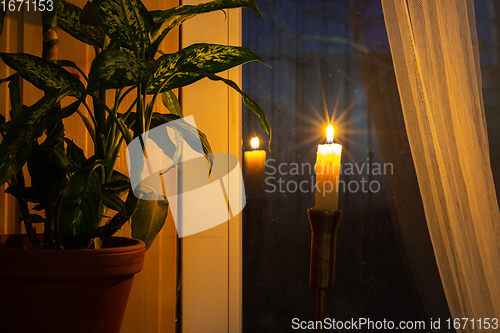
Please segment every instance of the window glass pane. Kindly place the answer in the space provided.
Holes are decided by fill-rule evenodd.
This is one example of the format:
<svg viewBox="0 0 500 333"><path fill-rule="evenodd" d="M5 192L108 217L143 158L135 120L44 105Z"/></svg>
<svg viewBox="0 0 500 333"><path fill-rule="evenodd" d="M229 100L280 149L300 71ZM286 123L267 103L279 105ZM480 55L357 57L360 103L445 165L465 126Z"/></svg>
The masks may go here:
<svg viewBox="0 0 500 333"><path fill-rule="evenodd" d="M335 141L343 145L339 207L344 213L338 232L335 288L328 291L327 317L342 320L365 318L373 320L411 321L424 320L428 331L430 317L447 319L450 315L439 277L428 232L404 125L380 0L285 0L280 1L264 0L257 2L266 18L265 22L250 11L243 11L243 43L260 56L272 69L256 62L243 66L243 88L266 112L274 133L263 180L246 177L247 207L244 212L243 244L243 332L265 332L290 331L294 319L315 321L316 291L309 286L310 228L306 211L314 205L314 165L318 144L325 144L325 127L331 119L335 128ZM496 180L500 177L499 120L500 102L498 98L499 63L500 7L495 1L476 0L476 17L480 46L484 97L491 151L492 168ZM266 135L255 117L249 112L243 112L243 151L251 150L250 139L257 135L267 146Z"/></svg>

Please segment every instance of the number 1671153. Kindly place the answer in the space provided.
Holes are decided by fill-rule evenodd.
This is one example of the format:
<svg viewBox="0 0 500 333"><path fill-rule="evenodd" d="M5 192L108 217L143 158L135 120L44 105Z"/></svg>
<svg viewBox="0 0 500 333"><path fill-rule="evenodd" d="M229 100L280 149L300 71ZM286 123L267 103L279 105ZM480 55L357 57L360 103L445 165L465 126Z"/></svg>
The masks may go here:
<svg viewBox="0 0 500 333"><path fill-rule="evenodd" d="M0 0L0 7L4 12L9 11L20 11L24 9L27 11L54 11L54 5L53 0Z"/></svg>

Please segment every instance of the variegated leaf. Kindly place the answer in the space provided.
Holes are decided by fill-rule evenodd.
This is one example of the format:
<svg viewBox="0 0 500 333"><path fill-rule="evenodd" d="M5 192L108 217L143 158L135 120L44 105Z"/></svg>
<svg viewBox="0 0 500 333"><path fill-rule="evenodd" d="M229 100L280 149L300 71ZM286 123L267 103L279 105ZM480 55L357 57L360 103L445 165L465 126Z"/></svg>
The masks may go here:
<svg viewBox="0 0 500 333"><path fill-rule="evenodd" d="M162 10L153 10L149 12L151 16L153 19L154 24L156 24L162 20L163 15L164 11Z"/></svg>
<svg viewBox="0 0 500 333"><path fill-rule="evenodd" d="M128 177L113 169L113 173L109 182L102 184L101 187L102 190L108 190L112 192L118 196L119 197L121 197L130 190L130 181Z"/></svg>
<svg viewBox="0 0 500 333"><path fill-rule="evenodd" d="M98 176L94 171L87 169L80 169L71 176L65 188L60 202L57 216L58 228L58 232L61 243L65 249L69 249L86 248L89 244L100 221L99 217L101 200L101 194Z"/></svg>
<svg viewBox="0 0 500 333"><path fill-rule="evenodd" d="M16 54L0 53L0 56L7 65L17 71L23 78L42 90L47 92L52 89L59 89L72 87L84 89L82 82L72 74L60 66L44 59L30 54L20 53ZM81 95L81 93L73 93L76 95Z"/></svg>
<svg viewBox="0 0 500 333"><path fill-rule="evenodd" d="M73 141L68 138L64 138L65 143L66 141L67 147L67 155L70 160L72 164L76 165L77 167L81 167L82 164L87 161L87 160L84 153L82 149L76 145Z"/></svg>
<svg viewBox="0 0 500 333"><path fill-rule="evenodd" d="M57 9L57 23L58 27L75 38L87 44L87 39L83 36L80 27L80 20L79 20L82 10L82 9L75 5L71 3L64 0L58 0Z"/></svg>
<svg viewBox="0 0 500 333"><path fill-rule="evenodd" d="M146 80L157 70L157 62L154 60L141 60L134 57L133 55L110 48L108 48L100 53L94 60L90 69L89 78L88 90L92 91L104 89L117 89L136 84Z"/></svg>
<svg viewBox="0 0 500 333"><path fill-rule="evenodd" d="M123 200L116 194L111 191L111 190L103 188L101 188L102 198L102 203L107 207L111 209L116 211L120 211L123 208L124 204Z"/></svg>
<svg viewBox="0 0 500 333"><path fill-rule="evenodd" d="M22 109L23 108L22 103L22 99L19 84L20 86L20 79L19 81L20 76L17 72L15 76L11 81L10 81L8 86L9 88L10 98L12 110L12 114L14 118Z"/></svg>
<svg viewBox="0 0 500 333"><path fill-rule="evenodd" d="M92 4L97 15L97 19L107 35L114 41L120 45L134 51L137 56L141 54L141 50L146 49L149 45L149 32L153 26L153 19L148 11L140 0L94 0Z"/></svg>
<svg viewBox="0 0 500 333"><path fill-rule="evenodd" d="M216 81L222 81L235 90L241 94L244 104L257 115L261 124L268 134L269 136L269 146L270 148L272 134L271 132L271 128L268 122L265 114L263 110L244 92L240 89L236 83L231 80L223 78L208 72L192 64L189 64L180 69L182 71L192 73L197 73L201 75L205 76L211 80Z"/></svg>
<svg viewBox="0 0 500 333"><path fill-rule="evenodd" d="M258 13L263 19L263 16L254 0L218 0L197 5L182 5L164 11L160 13L157 11L153 11L155 25L150 33L151 45L150 50L148 50L148 57L154 56L159 46L167 34L174 28L178 26L187 20L197 15L223 9L246 7L251 9Z"/></svg>
<svg viewBox="0 0 500 333"><path fill-rule="evenodd" d="M163 114L154 112L152 115L151 120L151 129L158 126L168 124L167 127L174 129L191 148L200 153L204 153L211 166L213 157L212 151L206 135L180 117L174 114ZM165 155L172 159L175 154L176 146L170 139L168 134L155 131L148 131L148 138L155 142ZM127 125L130 125L131 122L135 122L136 114L135 112L131 112L127 118ZM200 141L201 145L202 151L198 150ZM118 114L120 118L124 114Z"/></svg>
<svg viewBox="0 0 500 333"><path fill-rule="evenodd" d="M164 105L169 111L172 114L176 115L180 117L183 117L183 113L179 101L177 97L172 90L168 90L170 91L163 92L161 95L162 101Z"/></svg>
<svg viewBox="0 0 500 333"><path fill-rule="evenodd" d="M74 114L78 109L81 104L81 100L77 100L65 107L61 108L60 113L55 113L50 121L54 123L60 120L68 117Z"/></svg>
<svg viewBox="0 0 500 333"><path fill-rule="evenodd" d="M238 66L251 61L262 61L257 55L252 52L246 47L238 47L222 45L201 43L189 46L175 53L161 56L158 60L159 65L158 69L148 83L147 90L149 94L155 93L159 90L162 92L188 85L204 77L205 76L193 73L179 71L185 64L193 64L207 72L216 73Z"/></svg>
<svg viewBox="0 0 500 333"><path fill-rule="evenodd" d="M79 19L81 32L84 37L88 42L88 44L95 46L102 49L103 47L105 34L98 22L91 2L89 0L84 7L82 11Z"/></svg>
<svg viewBox="0 0 500 333"><path fill-rule="evenodd" d="M140 199L131 221L132 237L139 239L145 242L146 246L146 251L151 246L156 236L162 228L168 215L168 201L165 197L156 195L153 191L146 194Z"/></svg>
<svg viewBox="0 0 500 333"><path fill-rule="evenodd" d="M203 152L197 151L200 153L204 153L206 158L210 162L210 169L213 164L213 156L211 147L205 134L186 122L180 116L173 114L167 114L153 113L151 122L151 126L154 127L172 122L168 126L172 128L189 144L191 148L196 149L200 141ZM168 135L155 135L159 132L150 131L148 138L154 141L163 151L166 155L173 159L177 150L176 145L171 142Z"/></svg>
<svg viewBox="0 0 500 333"><path fill-rule="evenodd" d="M8 131L0 144L0 184L4 184L13 176L19 172L30 156L32 141L42 135L44 129L50 120L51 112L59 97L59 90L52 90L33 105L20 111L20 113L10 122Z"/></svg>

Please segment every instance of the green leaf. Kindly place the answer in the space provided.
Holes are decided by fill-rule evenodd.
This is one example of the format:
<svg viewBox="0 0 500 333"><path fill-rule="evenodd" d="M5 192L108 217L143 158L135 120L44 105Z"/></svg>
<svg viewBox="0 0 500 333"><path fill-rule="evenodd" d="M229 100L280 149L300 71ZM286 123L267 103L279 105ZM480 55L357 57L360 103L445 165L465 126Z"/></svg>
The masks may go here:
<svg viewBox="0 0 500 333"><path fill-rule="evenodd" d="M238 47L222 45L201 43L189 46L175 53L164 55L158 58L159 67L148 83L147 90L148 94L156 93L160 88L160 92L164 92L176 88L183 87L201 79L205 75L191 72L184 72L180 70L187 64L193 64L205 71L212 73L217 73L251 61L262 61L257 55L252 52L246 47Z"/></svg>
<svg viewBox="0 0 500 333"><path fill-rule="evenodd" d="M61 113L61 109L59 103L57 106L56 104L54 111L54 115L50 118L52 119L47 126L47 127L44 132L47 136L47 137L56 138L61 138L64 136L64 132L65 130L63 122L61 118L56 118L56 114L57 115Z"/></svg>
<svg viewBox="0 0 500 333"><path fill-rule="evenodd" d="M65 60L57 59L57 64L63 67L72 67L78 69L80 69L77 66L75 62L69 60Z"/></svg>
<svg viewBox="0 0 500 333"><path fill-rule="evenodd" d="M43 193L40 193L40 191L32 187L27 187L9 186L4 192L10 194L19 199L20 199L24 200L28 202L39 203L46 203L47 199Z"/></svg>
<svg viewBox="0 0 500 333"><path fill-rule="evenodd" d="M153 19L148 11L140 0L94 0L92 4L97 15L96 17L104 31L111 39L120 45L134 51L137 56L141 54L141 50L147 48L150 42L148 34L153 26Z"/></svg>
<svg viewBox="0 0 500 333"><path fill-rule="evenodd" d="M176 95L174 94L172 90L170 90L165 92L161 93L162 103L163 101L164 106L168 109L170 113L176 115L180 117L183 117L183 115L181 107Z"/></svg>
<svg viewBox="0 0 500 333"><path fill-rule="evenodd" d="M172 114L167 114L153 113L151 125L154 127L169 123L175 120L181 120L179 121L168 125L175 129L178 134L189 144L191 148L197 150L198 140L200 140L203 151L204 152L198 151L200 153L204 153L206 158L210 163L210 169L213 164L213 156L211 148L206 135L185 121L179 116ZM149 132L148 138L154 141L163 152L173 160L174 160L177 150L177 148L175 144L171 142L168 135L155 135L157 132Z"/></svg>
<svg viewBox="0 0 500 333"><path fill-rule="evenodd" d="M63 0L58 0L57 9L57 23L60 28L78 40L82 41L82 42L102 49L104 45L104 33L102 29L95 19L92 8L92 13L85 8L92 5L88 2L84 8L84 10L73 4Z"/></svg>
<svg viewBox="0 0 500 333"><path fill-rule="evenodd" d="M98 22L96 15L91 2L87 1L87 2L82 11L79 19L81 32L84 37L88 42L88 44L95 46L102 49L104 44L104 38L105 34Z"/></svg>
<svg viewBox="0 0 500 333"><path fill-rule="evenodd" d="M25 108L10 122L8 131L0 144L0 185L5 183L13 176L19 172L30 156L32 141L42 135L44 130L50 119L50 114L59 96L59 91L55 90L48 93L32 106Z"/></svg>
<svg viewBox="0 0 500 333"><path fill-rule="evenodd" d="M75 164L76 166L81 167L83 163L87 160L84 153L82 149L76 145L73 141L67 138L64 138L65 143L66 141L67 147L67 155L71 162Z"/></svg>
<svg viewBox="0 0 500 333"><path fill-rule="evenodd" d="M123 207L125 203L123 201L120 197L111 191L107 189L102 188L101 190L102 196L102 201L105 206L111 209L116 211L120 211Z"/></svg>
<svg viewBox="0 0 500 333"><path fill-rule="evenodd" d="M82 76L87 82L88 80L88 79L83 71L77 66L75 62L68 60L57 60L57 64L62 67L70 67L76 69Z"/></svg>
<svg viewBox="0 0 500 333"><path fill-rule="evenodd" d="M146 251L151 246L156 236L162 228L168 215L168 202L166 198L162 196L158 196L153 192L145 194L139 201L137 208L131 219L132 237L144 241L146 245Z"/></svg>
<svg viewBox="0 0 500 333"><path fill-rule="evenodd" d="M27 166L31 180L31 186L37 191L48 197L48 193L57 182L65 181L66 173L60 169L54 161L49 155L49 151L61 141L55 139L53 140L45 140L41 147L36 141L33 141L30 155L27 161Z"/></svg>
<svg viewBox="0 0 500 333"><path fill-rule="evenodd" d="M4 53L0 53L0 56L7 65L15 70L26 80L34 85L38 88L46 92L53 89L59 89L73 87L84 89L83 83L65 69L51 62L39 57L23 53L14 54ZM75 95L81 95L81 93L75 93Z"/></svg>
<svg viewBox="0 0 500 333"><path fill-rule="evenodd" d="M48 157L48 160L50 160L52 156L53 148L62 143L62 139L58 137L46 137L44 141L43 141L39 146L37 140L33 142L33 146L32 155L36 155L37 153L36 148L34 147L40 146L40 147L44 149L44 155ZM36 163L34 166L36 167Z"/></svg>
<svg viewBox="0 0 500 333"><path fill-rule="evenodd" d="M130 189L130 182L129 177L128 177L121 173L113 169L113 173L109 182L102 184L101 187L102 189L106 189L111 191L121 197L122 193L123 194Z"/></svg>
<svg viewBox="0 0 500 333"><path fill-rule="evenodd" d="M58 131L60 132L64 132L64 126L61 120L70 116L76 112L81 104L82 101L79 99L74 102L63 108L55 108L53 113L51 114L51 118L47 126L47 128L46 134L51 135ZM54 133L47 133L50 129Z"/></svg>
<svg viewBox="0 0 500 333"><path fill-rule="evenodd" d="M53 185L47 192L48 197L52 206L56 206L58 204L64 190L65 186L67 182L65 178L64 181L60 181L53 184Z"/></svg>
<svg viewBox="0 0 500 333"><path fill-rule="evenodd" d="M0 135L1 133L2 137L4 137L6 132L7 132L10 124L10 121L6 121L8 122L4 122L1 126L0 124Z"/></svg>
<svg viewBox="0 0 500 333"><path fill-rule="evenodd" d="M177 165L179 161L182 151L182 149L184 141L182 137L179 133L176 132L174 135L175 144L176 146L176 150L174 154L172 159L172 163L173 165Z"/></svg>
<svg viewBox="0 0 500 333"><path fill-rule="evenodd" d="M206 135L193 126L183 120L182 117L172 114L153 113L151 119L151 129L155 128L155 127L169 123L176 120L182 120L168 125L168 126L176 131L194 150L200 153L204 153L211 167L213 163L213 156L211 148ZM162 149L163 153L171 159L173 159L177 148L175 144L170 139L168 134L164 132L148 131L148 139L153 140L160 149ZM136 112L131 112L128 116L127 123L134 122L136 117ZM200 140L202 151L198 150L199 145L197 140ZM123 116L123 114L119 114L118 117Z"/></svg>
<svg viewBox="0 0 500 333"><path fill-rule="evenodd" d="M36 214L27 214L29 215L24 216L19 219L19 222L26 221L27 221L30 223L43 223L49 220L41 216Z"/></svg>
<svg viewBox="0 0 500 333"><path fill-rule="evenodd" d="M152 13L154 18L155 25L150 32L151 46L148 52L148 57L153 57L162 41L171 30L181 24L185 21L197 15L217 10L244 7L252 9L256 12L263 18L263 16L254 0L218 0L197 5L183 5L168 9L161 12L155 11Z"/></svg>
<svg viewBox="0 0 500 333"><path fill-rule="evenodd" d="M67 118L68 117L74 114L79 108L79 105L80 107L82 101L80 100L78 100L74 102L65 107L62 108L60 114L56 115L54 120Z"/></svg>
<svg viewBox="0 0 500 333"><path fill-rule="evenodd" d="M18 73L15 73L13 74L8 77L4 79L0 79L0 84L7 82L9 82L17 77L15 76L18 76Z"/></svg>
<svg viewBox="0 0 500 333"><path fill-rule="evenodd" d="M113 171L110 182L111 181L122 181L129 182L129 177L116 170L113 170Z"/></svg>
<svg viewBox="0 0 500 333"><path fill-rule="evenodd" d="M146 80L157 70L157 64L155 60L142 60L134 58L132 55L109 48L100 53L94 60L90 68L88 90L92 91L104 89L117 89L136 84Z"/></svg>
<svg viewBox="0 0 500 333"><path fill-rule="evenodd" d="M57 217L58 225L58 231L62 246L66 249L75 248L87 248L91 239L94 235L95 230L99 224L101 196L100 186L97 174L94 171L86 169L80 169L73 174L69 180L64 190L60 203Z"/></svg>
<svg viewBox="0 0 500 333"><path fill-rule="evenodd" d="M222 81L235 90L241 94L244 104L258 116L261 124L268 134L269 136L269 143L268 147L270 148L271 141L272 135L271 128L268 122L265 114L263 110L245 93L240 89L236 83L228 79L223 78L213 74L205 71L192 64L189 64L185 66L180 70L192 73L198 73L205 76L211 80L216 81Z"/></svg>
<svg viewBox="0 0 500 333"><path fill-rule="evenodd" d="M153 19L154 24L156 24L161 21L163 20L163 16L164 10L153 10L149 12L151 16Z"/></svg>
<svg viewBox="0 0 500 333"><path fill-rule="evenodd" d="M22 109L22 102L19 84L19 74L15 74L15 76L9 83L8 87L9 87L10 99L12 110L12 114L14 118L17 114L19 114Z"/></svg>
<svg viewBox="0 0 500 333"><path fill-rule="evenodd" d="M61 144L54 147L53 148L51 157L51 161L52 161L62 170L69 172L71 171L71 163L66 153L62 144Z"/></svg>
<svg viewBox="0 0 500 333"><path fill-rule="evenodd" d="M82 12L82 9L75 5L71 3L64 0L58 0L57 9L57 23L58 27L76 39L88 44L87 40L82 34L80 26L80 16Z"/></svg>
<svg viewBox="0 0 500 333"><path fill-rule="evenodd" d="M127 179L127 181L123 181L117 180L116 181L112 181L102 184L102 188L105 189L107 189L113 191L125 191L129 189L130 187L130 183Z"/></svg>

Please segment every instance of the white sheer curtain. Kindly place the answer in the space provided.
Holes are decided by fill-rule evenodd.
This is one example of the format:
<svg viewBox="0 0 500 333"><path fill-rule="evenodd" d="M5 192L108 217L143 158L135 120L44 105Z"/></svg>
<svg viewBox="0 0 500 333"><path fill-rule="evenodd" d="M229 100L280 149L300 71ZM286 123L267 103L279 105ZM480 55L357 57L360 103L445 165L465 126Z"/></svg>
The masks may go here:
<svg viewBox="0 0 500 333"><path fill-rule="evenodd" d="M490 164L489 151L482 95L477 35L473 0L381 0L404 114L406 129L415 165L429 230L446 296L453 318L500 318L500 217ZM469 323L460 331L469 332L481 331L477 321L474 326Z"/></svg>

